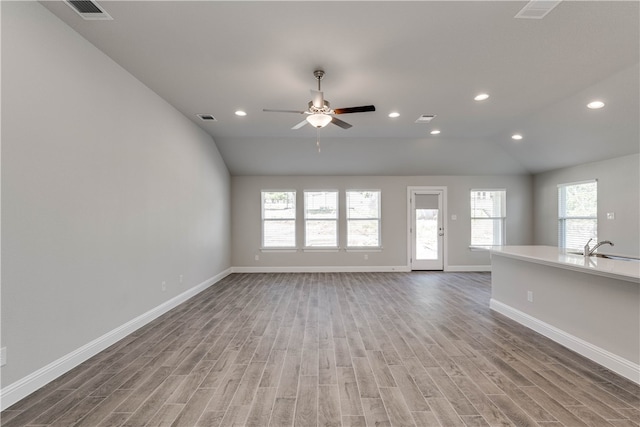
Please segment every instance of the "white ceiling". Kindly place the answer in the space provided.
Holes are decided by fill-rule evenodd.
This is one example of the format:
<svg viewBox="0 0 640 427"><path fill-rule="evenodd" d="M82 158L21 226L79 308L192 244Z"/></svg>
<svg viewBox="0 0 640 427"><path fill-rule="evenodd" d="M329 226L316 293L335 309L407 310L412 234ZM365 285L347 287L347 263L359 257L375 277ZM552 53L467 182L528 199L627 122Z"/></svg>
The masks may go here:
<svg viewBox="0 0 640 427"><path fill-rule="evenodd" d="M52 12L210 134L216 142L232 175L335 175L415 175L532 173L640 152L639 2L563 1L542 20L513 18L526 3L521 1L387 1L283 1L104 1L99 2L115 20L109 21L84 21L61 1L42 2ZM321 87L333 108L374 104L378 111L338 116L354 126L346 131L331 124L318 132L322 152L316 149L316 130L310 126L291 130L304 116L262 112L263 108L304 110L316 85L312 71L318 67L327 71ZM587 110L586 102L598 98L606 102L604 110ZM438 115L429 125L413 123L422 114ZM209 124L196 117L198 113L213 114L218 120ZM480 91L492 96L482 104L472 99ZM517 143L509 137L517 131L525 137ZM238 108L248 112L246 118L233 115ZM402 116L392 120L386 115L397 110ZM437 128L443 133L433 137L428 131Z"/></svg>

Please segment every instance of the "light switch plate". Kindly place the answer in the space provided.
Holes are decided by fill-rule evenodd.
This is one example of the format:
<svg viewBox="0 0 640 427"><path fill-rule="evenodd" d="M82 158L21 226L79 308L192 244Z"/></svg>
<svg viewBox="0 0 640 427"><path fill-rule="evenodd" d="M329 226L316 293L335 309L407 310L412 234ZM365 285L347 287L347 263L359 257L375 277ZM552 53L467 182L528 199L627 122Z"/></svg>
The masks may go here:
<svg viewBox="0 0 640 427"><path fill-rule="evenodd" d="M615 218L615 212L610 212L608 213L607 214L607 219L610 220L614 220Z"/></svg>
<svg viewBox="0 0 640 427"><path fill-rule="evenodd" d="M6 365L7 357L7 351L6 347L2 347L0 350L0 366L2 366Z"/></svg>

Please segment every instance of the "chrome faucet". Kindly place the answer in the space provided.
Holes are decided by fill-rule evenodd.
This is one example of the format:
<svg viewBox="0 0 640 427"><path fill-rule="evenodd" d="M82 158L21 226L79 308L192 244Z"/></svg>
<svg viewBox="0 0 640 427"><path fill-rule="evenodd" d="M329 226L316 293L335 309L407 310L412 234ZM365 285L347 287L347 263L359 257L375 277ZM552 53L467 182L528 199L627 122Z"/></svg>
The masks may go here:
<svg viewBox="0 0 640 427"><path fill-rule="evenodd" d="M599 242L592 248L589 247L590 242L594 239L589 239L589 240L584 247L584 251L583 253L584 257L588 257L592 255L599 247L605 244L610 244L608 245L615 246L613 245L615 244L610 241L606 240Z"/></svg>

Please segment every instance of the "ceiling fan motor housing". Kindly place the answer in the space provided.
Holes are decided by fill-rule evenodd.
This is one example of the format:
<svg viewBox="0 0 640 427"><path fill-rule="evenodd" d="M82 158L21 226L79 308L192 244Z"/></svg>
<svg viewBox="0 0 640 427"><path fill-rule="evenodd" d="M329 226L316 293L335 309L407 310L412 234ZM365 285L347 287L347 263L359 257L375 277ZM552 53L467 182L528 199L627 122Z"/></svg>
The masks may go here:
<svg viewBox="0 0 640 427"><path fill-rule="evenodd" d="M333 111L330 106L330 102L326 100L323 100L324 104L322 108L315 107L315 106L311 100L308 104L309 113L310 112L314 114L318 113L319 114L333 114Z"/></svg>

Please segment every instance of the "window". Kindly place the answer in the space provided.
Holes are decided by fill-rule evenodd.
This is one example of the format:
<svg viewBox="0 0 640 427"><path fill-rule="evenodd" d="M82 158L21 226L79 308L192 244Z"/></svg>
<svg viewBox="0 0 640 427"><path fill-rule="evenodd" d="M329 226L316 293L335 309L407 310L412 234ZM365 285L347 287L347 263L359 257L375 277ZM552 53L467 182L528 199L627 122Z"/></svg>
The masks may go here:
<svg viewBox="0 0 640 427"><path fill-rule="evenodd" d="M347 219L347 247L380 247L380 191L366 191L346 191Z"/></svg>
<svg viewBox="0 0 640 427"><path fill-rule="evenodd" d="M471 190L471 246L487 246L504 245L506 241L505 236L506 204L506 190Z"/></svg>
<svg viewBox="0 0 640 427"><path fill-rule="evenodd" d="M338 248L338 191L304 191L304 198L305 238L305 247L321 247Z"/></svg>
<svg viewBox="0 0 640 427"><path fill-rule="evenodd" d="M563 184L558 186L559 229L558 246L565 249L582 250L584 246L591 237L597 240L597 183L595 180L586 182Z"/></svg>
<svg viewBox="0 0 640 427"><path fill-rule="evenodd" d="M262 191L262 248L293 248L296 244L295 228L296 210L296 191Z"/></svg>

